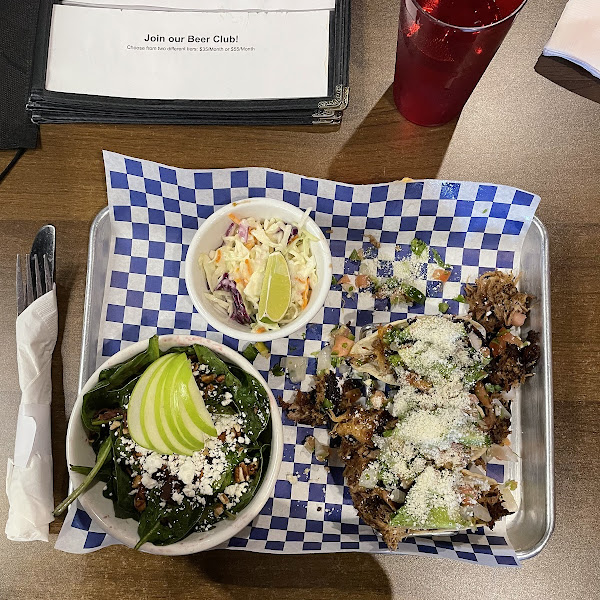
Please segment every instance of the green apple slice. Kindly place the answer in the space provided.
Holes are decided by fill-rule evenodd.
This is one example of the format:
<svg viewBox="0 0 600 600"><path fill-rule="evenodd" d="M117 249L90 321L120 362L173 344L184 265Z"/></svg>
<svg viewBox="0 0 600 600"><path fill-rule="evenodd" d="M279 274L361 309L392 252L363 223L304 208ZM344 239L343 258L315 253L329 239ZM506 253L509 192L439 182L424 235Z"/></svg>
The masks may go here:
<svg viewBox="0 0 600 600"><path fill-rule="evenodd" d="M189 361L187 360L180 365L172 390L171 402L172 412L176 417L179 429L190 437L203 440L208 436L216 437L217 433L211 416L204 403L202 395L195 381Z"/></svg>
<svg viewBox="0 0 600 600"><path fill-rule="evenodd" d="M131 436L139 445L162 454L180 454L189 456L203 448L206 438L217 434L211 415L204 403L202 395L196 383L188 356L184 353L171 353L163 356L152 363L142 375L134 388L128 407L128 423Z"/></svg>
<svg viewBox="0 0 600 600"><path fill-rule="evenodd" d="M180 354L171 364L169 372L165 377L169 392L163 398L163 405L165 422L179 444L187 448L189 452L183 452L190 455L204 447L204 441L207 436L201 431L196 435L185 428L181 414L183 408L179 400L181 392L185 385L185 379L188 372L193 377L190 364L185 354Z"/></svg>
<svg viewBox="0 0 600 600"><path fill-rule="evenodd" d="M154 398L155 394L153 392L156 388L159 381L157 376L167 363L175 357L172 355L165 355L152 363L144 372L136 384L130 398L127 410L127 418L129 431L132 438L139 445L146 448L151 448L151 440L148 434L148 418L153 411Z"/></svg>
<svg viewBox="0 0 600 600"><path fill-rule="evenodd" d="M177 370L177 364L181 356L185 359L185 355L179 355L167 363L169 364L159 373L160 380L157 386L154 407L154 413L156 425L160 438L171 451L168 453L173 453L191 456L197 448L195 444L188 444L179 433L176 427L172 426L173 422L170 405L170 399L172 392L173 373Z"/></svg>

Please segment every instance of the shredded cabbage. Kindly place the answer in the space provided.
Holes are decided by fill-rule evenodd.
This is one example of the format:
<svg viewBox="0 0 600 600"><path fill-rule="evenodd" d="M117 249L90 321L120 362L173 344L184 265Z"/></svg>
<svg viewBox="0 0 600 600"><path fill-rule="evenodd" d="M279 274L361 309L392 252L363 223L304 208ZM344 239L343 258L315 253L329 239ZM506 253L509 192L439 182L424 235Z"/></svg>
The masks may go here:
<svg viewBox="0 0 600 600"><path fill-rule="evenodd" d="M243 321L235 305L232 292L225 289L220 284L224 277L235 283L251 321L251 330L258 333L277 329L297 318L308 304L312 291L317 283L316 261L310 243L318 239L303 228L310 214L309 208L298 224L294 225L284 222L277 218L257 219L251 217L240 219L231 213L232 225L227 230L220 247L200 256L199 265L204 269L209 290L205 295L217 307L238 322ZM288 265L291 282L291 300L287 312L279 323L258 321L258 306L268 258L271 252L281 252Z"/></svg>

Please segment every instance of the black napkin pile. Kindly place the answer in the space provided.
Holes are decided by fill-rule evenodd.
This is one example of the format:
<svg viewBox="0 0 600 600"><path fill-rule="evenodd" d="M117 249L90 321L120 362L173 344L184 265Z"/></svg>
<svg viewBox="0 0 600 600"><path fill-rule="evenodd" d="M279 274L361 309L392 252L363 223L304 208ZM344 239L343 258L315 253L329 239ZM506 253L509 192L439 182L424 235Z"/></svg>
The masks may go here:
<svg viewBox="0 0 600 600"><path fill-rule="evenodd" d="M33 148L37 145L38 126L32 123L26 108L32 71L32 59L38 19L38 11L40 0L0 0L0 149Z"/></svg>

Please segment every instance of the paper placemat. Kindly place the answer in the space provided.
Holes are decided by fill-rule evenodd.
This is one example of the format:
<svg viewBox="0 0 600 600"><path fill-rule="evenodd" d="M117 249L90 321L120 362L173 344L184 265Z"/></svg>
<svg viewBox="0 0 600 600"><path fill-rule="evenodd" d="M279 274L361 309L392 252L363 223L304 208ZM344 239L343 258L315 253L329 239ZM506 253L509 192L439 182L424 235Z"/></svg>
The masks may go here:
<svg viewBox="0 0 600 600"><path fill-rule="evenodd" d="M105 151L104 155L112 233L111 248L99 339L98 364L127 345L155 334L188 333L204 336L241 350L248 344L215 332L193 308L185 286L183 262L190 242L200 223L220 206L249 197L272 197L314 211L312 215L331 243L334 277L356 272L359 265L347 259L352 251L370 245L365 235L371 233L382 242L382 249L399 257L408 254L414 236L430 244L453 269L451 279L444 285L428 280L426 305L410 307L410 313L437 314L440 301L448 302L451 313L458 313L461 306L451 299L461 293L464 283L493 268L509 269L518 266L520 249L540 198L517 188L482 183L429 180L372 185L349 185L261 168L205 170L178 169ZM315 435L321 442L328 443L327 430L293 424L284 417L284 456L274 494L254 521L225 547L260 552L283 553L357 551L390 553L380 537L358 518L343 482L343 465L333 452L328 464L321 463L302 446L307 435ZM349 322L353 324L384 323L405 318L407 313L393 310L364 293L350 297L335 285L312 323L289 338L272 341L270 359L259 356L254 363L276 394L289 400L299 386L268 371L285 356L309 356L320 349L334 325ZM450 536L409 538L399 545L397 554L425 554L489 565L518 566L518 560L500 523L493 532L483 528ZM87 552L116 542L100 530L80 507L73 505L60 534L56 548L72 552ZM500 481L504 480L504 464L488 465L489 473ZM308 373L315 374L316 360L310 359Z"/></svg>

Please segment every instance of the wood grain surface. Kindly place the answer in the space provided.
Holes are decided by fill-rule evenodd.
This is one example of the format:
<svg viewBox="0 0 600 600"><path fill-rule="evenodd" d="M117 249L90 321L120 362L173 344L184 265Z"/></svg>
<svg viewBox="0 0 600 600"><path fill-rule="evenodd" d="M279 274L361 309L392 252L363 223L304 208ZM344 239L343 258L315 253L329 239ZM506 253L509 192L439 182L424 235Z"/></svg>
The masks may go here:
<svg viewBox="0 0 600 600"><path fill-rule="evenodd" d="M107 149L180 167L210 168L258 165L353 183L383 182L408 176L488 181L518 186L542 196L538 214L550 233L555 414L557 528L546 549L519 569L493 569L422 557L395 557L358 554L279 556L223 551L178 558L159 558L116 547L87 555L73 556L53 550L52 543L13 543L1 538L0 600L148 599L360 599L590 599L600 597L598 499L600 428L600 337L598 257L600 250L600 105L569 92L538 75L533 68L563 8L565 0L529 0L457 122L438 128L421 128L408 123L394 110L389 87L393 77L398 2L389 0L354 1L352 29L351 103L340 129L303 128L100 126L42 126L40 148L27 153L0 187L1 215L0 260L3 345L0 359L3 417L0 429L0 463L12 453L19 395L14 342L14 260L16 253L27 251L38 228L48 221L57 225L57 272L60 318L60 335L53 365L53 439L56 499L63 498L67 488L64 442L66 426L64 401L76 396L89 228L94 216L107 203L101 149ZM8 507L4 495L0 501L0 522L5 523ZM0 162L9 162L11 153L3 152ZM54 523L52 542L61 525Z"/></svg>

